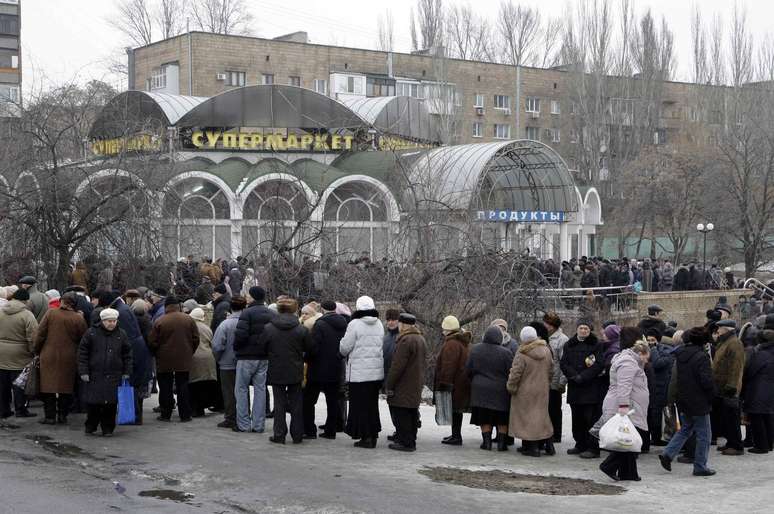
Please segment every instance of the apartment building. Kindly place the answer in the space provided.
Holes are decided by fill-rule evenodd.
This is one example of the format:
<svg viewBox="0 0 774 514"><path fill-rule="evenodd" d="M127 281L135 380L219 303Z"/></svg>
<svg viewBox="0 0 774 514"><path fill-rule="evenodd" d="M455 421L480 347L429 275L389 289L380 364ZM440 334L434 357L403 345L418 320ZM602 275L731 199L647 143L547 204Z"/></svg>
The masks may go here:
<svg viewBox="0 0 774 514"><path fill-rule="evenodd" d="M0 0L0 118L15 117L19 116L19 107L21 103L21 81L20 36L20 9L19 0Z"/></svg>

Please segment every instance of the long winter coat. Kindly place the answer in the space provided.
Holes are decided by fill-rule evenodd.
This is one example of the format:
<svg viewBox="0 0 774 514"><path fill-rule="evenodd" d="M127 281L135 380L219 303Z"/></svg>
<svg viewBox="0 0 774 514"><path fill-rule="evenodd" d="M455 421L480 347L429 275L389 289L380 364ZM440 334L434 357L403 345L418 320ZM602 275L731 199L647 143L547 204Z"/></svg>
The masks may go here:
<svg viewBox="0 0 774 514"><path fill-rule="evenodd" d="M76 312L65 306L58 309L52 309L47 312L39 326L35 340L35 353L40 355L40 393L55 393L72 394L77 373L77 358L78 346L88 327L81 314Z"/></svg>
<svg viewBox="0 0 774 514"><path fill-rule="evenodd" d="M17 300L11 300L0 309L0 370L22 370L33 358L35 333L39 327L35 317L25 304Z"/></svg>
<svg viewBox="0 0 774 514"><path fill-rule="evenodd" d="M743 388L744 412L750 414L774 414L774 330L764 330L759 336L763 341L752 350L744 372Z"/></svg>
<svg viewBox="0 0 774 514"><path fill-rule="evenodd" d="M154 324L148 344L156 357L157 373L176 372L187 372L191 371L192 358L199 344L199 331L195 321L189 316L181 312L169 312L160 318Z"/></svg>
<svg viewBox="0 0 774 514"><path fill-rule="evenodd" d="M89 375L89 382L84 384L85 391L84 398L87 404L108 404L117 402L117 389L121 382L122 376L130 376L132 369L132 348L127 336L122 329L116 327L113 331L109 331L101 325L97 327L90 327L81 340L78 352L78 375Z"/></svg>
<svg viewBox="0 0 774 514"><path fill-rule="evenodd" d="M267 380L268 385L284 385L301 384L304 376L304 355L314 351L311 335L307 329L301 325L297 317L290 313L279 314L268 324L264 328L258 344L264 347L269 361Z"/></svg>
<svg viewBox="0 0 774 514"><path fill-rule="evenodd" d="M340 343L340 352L342 356L347 357L346 372L346 382L360 382L379 381L384 379L383 343L384 331L383 324L379 321L377 311L356 311Z"/></svg>
<svg viewBox="0 0 774 514"><path fill-rule="evenodd" d="M649 395L647 379L643 367L642 361L632 349L625 349L613 357L610 373L610 385L603 402L603 417L610 417L617 413L619 406L625 405L634 411L630 416L632 423L643 431L648 431L647 416L649 404Z"/></svg>
<svg viewBox="0 0 774 514"><path fill-rule="evenodd" d="M559 327L554 333L549 336L548 344L552 352L553 368L552 377L550 387L551 390L559 391L563 393L565 391L567 382L562 372L560 363L564 350L564 346L570 338L564 333Z"/></svg>
<svg viewBox="0 0 774 514"><path fill-rule="evenodd" d="M118 323L118 327L124 331L132 346L132 355L133 369L130 378L130 384L136 388L146 388L152 377L152 357L148 348L147 341L143 335L137 318L131 309L122 299L118 298L110 306L119 312ZM102 322L97 322L98 325Z"/></svg>
<svg viewBox="0 0 774 514"><path fill-rule="evenodd" d="M203 381L210 381L217 380L217 375L215 359L212 353L212 344L213 334L209 327L203 322L196 321L199 337L199 344L194 353L192 358L191 369L189 375L189 382L192 383Z"/></svg>
<svg viewBox="0 0 774 514"><path fill-rule="evenodd" d="M675 364L672 381L675 385L678 409L682 413L691 416L700 416L708 414L712 408L712 404L715 394L715 388L709 354L700 346L691 343L675 349Z"/></svg>
<svg viewBox="0 0 774 514"><path fill-rule="evenodd" d="M506 386L514 355L506 348L501 346L502 334L497 327L491 327L487 331L482 342L473 346L470 351L466 367L468 375L471 379L471 407L484 408L497 411L508 412L510 399Z"/></svg>
<svg viewBox="0 0 774 514"><path fill-rule="evenodd" d="M569 339L565 345L562 357L560 361L561 370L568 380L568 387L567 400L568 404L596 404L601 403L605 393L604 389L605 379L601 376L604 370L604 364L603 349L596 336L592 333L584 341L580 341L576 335Z"/></svg>
<svg viewBox="0 0 774 514"><path fill-rule="evenodd" d="M314 383L340 383L343 369L343 361L339 352L339 346L347 328L347 321L341 314L327 313L316 321L311 334L314 345L314 353L309 355L307 359L308 366L307 375L307 381Z"/></svg>
<svg viewBox="0 0 774 514"><path fill-rule="evenodd" d="M718 395L724 397L733 398L738 397L741 390L744 366L745 366L745 355L743 345L732 332L718 339L718 343L712 364L712 369Z"/></svg>
<svg viewBox="0 0 774 514"><path fill-rule="evenodd" d="M421 394L424 384L427 350L426 341L417 328L412 326L403 331L398 338L391 366L385 382L385 388L388 393L387 401L390 406L415 409L419 407L421 400Z"/></svg>
<svg viewBox="0 0 774 514"><path fill-rule="evenodd" d="M549 388L553 373L553 363L551 351L544 340L539 339L526 344L522 344L513 360L507 383L507 389L511 396L510 404L509 435L528 441L537 441L547 439L553 435L553 426L548 412L549 394Z"/></svg>
<svg viewBox="0 0 774 514"><path fill-rule="evenodd" d="M434 387L435 391L451 388L452 394L452 407L454 412L461 412L469 410L470 400L470 379L465 368L470 352L469 348L472 336L471 332L463 331L456 331L444 337L444 342L436 361Z"/></svg>

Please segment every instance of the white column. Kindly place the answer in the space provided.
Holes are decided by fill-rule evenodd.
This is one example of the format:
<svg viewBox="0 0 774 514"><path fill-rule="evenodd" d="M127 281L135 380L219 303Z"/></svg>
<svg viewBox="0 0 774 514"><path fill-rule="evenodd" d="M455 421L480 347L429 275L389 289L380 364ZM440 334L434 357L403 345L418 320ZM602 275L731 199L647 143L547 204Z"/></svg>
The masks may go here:
<svg viewBox="0 0 774 514"><path fill-rule="evenodd" d="M568 234L567 225L566 223L560 223L559 227L560 239L560 260L565 261L570 260L570 234Z"/></svg>

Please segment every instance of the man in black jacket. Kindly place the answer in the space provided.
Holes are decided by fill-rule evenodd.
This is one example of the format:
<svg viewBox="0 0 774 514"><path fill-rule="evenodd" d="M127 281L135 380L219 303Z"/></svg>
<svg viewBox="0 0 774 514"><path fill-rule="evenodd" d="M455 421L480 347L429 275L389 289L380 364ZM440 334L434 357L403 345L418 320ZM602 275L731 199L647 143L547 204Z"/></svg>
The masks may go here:
<svg viewBox="0 0 774 514"><path fill-rule="evenodd" d="M277 301L278 315L265 325L259 340L259 345L265 348L269 363L267 381L272 386L275 408L273 435L269 440L273 443L284 444L288 430L286 422L286 412L291 413L290 433L294 444L302 444L304 435L303 418L302 385L304 374L304 356L314 352L313 344L308 330L299 323L297 302L289 297Z"/></svg>
<svg viewBox="0 0 774 514"><path fill-rule="evenodd" d="M265 292L260 286L252 286L248 292L253 302L241 313L236 329L234 343L234 349L237 360L235 393L237 402L237 426L232 429L237 432L263 432L265 423L266 383L268 367L268 356L265 348L258 343L265 326L274 318L274 313L264 305ZM248 406L250 384L254 390L252 412Z"/></svg>
<svg viewBox="0 0 774 514"><path fill-rule="evenodd" d="M572 429L575 446L566 452L571 455L578 455L583 458L599 458L598 440L590 435L589 431L601 416L603 398L606 392L602 390L604 386L604 380L600 377L604 370L604 360L602 346L592 331L591 321L579 320L577 327L577 333L565 343L560 363L560 367L568 382L567 401L572 411Z"/></svg>
<svg viewBox="0 0 774 514"><path fill-rule="evenodd" d="M325 394L327 413L324 431L319 436L328 439L335 439L338 408L338 393L341 381L343 362L339 350L339 344L346 331L348 321L341 315L336 313L336 304L332 301L325 301L321 304L323 316L315 322L311 334L315 349L314 353L307 355L307 383L303 393L304 429L304 438L313 439L317 437L315 422L315 407L321 391Z"/></svg>
<svg viewBox="0 0 774 514"><path fill-rule="evenodd" d="M676 386L678 408L682 422L681 428L671 439L659 458L664 469L671 472L671 462L692 435L696 434L696 444L693 475L698 476L714 476L715 471L707 467L711 436L710 414L715 393L715 387L709 355L703 348L708 336L704 328L696 326L683 334L684 346L675 349L676 363L672 381Z"/></svg>
<svg viewBox="0 0 774 514"><path fill-rule="evenodd" d="M214 334L218 327L227 317L230 311L230 306L231 296L223 283L217 285L214 289L212 296L213 315L210 326L213 333Z"/></svg>

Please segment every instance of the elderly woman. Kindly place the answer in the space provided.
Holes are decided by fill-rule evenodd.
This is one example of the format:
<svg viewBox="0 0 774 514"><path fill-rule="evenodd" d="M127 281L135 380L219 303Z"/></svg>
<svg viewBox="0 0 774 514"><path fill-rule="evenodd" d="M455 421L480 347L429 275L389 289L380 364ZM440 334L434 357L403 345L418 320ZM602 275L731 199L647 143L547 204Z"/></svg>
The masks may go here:
<svg viewBox="0 0 774 514"><path fill-rule="evenodd" d="M76 311L77 300L75 292L67 292L61 298L60 307L48 310L42 320L35 338L34 352L40 356L40 391L44 406L45 417L39 423L46 424L66 423L73 392L77 368L77 355L78 345L88 327L82 315Z"/></svg>
<svg viewBox="0 0 774 514"><path fill-rule="evenodd" d="M81 340L78 352L78 372L85 385L85 399L87 406L87 418L85 424L85 434L92 434L101 426L102 436L112 436L116 423L117 401L117 389L122 380L128 380L132 372L132 346L125 332L118 327L119 311L106 307L99 312L100 325L90 327Z"/></svg>
<svg viewBox="0 0 774 514"><path fill-rule="evenodd" d="M511 396L509 434L523 440L522 453L527 456L540 457L540 445L553 437L553 426L548 412L549 388L553 372L553 364L552 353L545 340L539 338L535 328L528 326L523 328L520 334L520 345L512 364L507 383L507 389Z"/></svg>
<svg viewBox="0 0 774 514"><path fill-rule="evenodd" d="M621 343L621 352L613 357L610 373L610 385L603 403L603 419L608 419L617 414L628 415L644 441L648 438L647 416L649 401L649 392L644 367L648 361L650 353L648 343L641 340L631 343L622 338ZM599 465L600 470L614 480L630 480L637 481L641 480L637 470L637 452L624 452L610 451L610 455Z"/></svg>
<svg viewBox="0 0 774 514"><path fill-rule="evenodd" d="M513 355L510 350L502 345L503 334L500 328L496 326L491 326L486 330L481 344L476 345L471 349L466 366L467 371L471 381L471 423L480 427L483 441L480 448L484 450L492 450L492 434L493 426L497 426L497 451L508 451L506 436L509 420L508 416L509 402L509 396L506 386L513 359Z"/></svg>
<svg viewBox="0 0 774 514"><path fill-rule="evenodd" d="M17 387L12 384L22 371L33 359L33 348L35 333L39 326L34 316L28 307L30 296L26 289L18 289L9 297L9 302L0 308L0 420L9 417L15 413L16 417L33 417L37 414L29 412L26 406L27 400L23 389ZM14 413L11 410L11 402L13 398Z"/></svg>
<svg viewBox="0 0 774 514"><path fill-rule="evenodd" d="M469 354L469 347L472 337L471 333L461 329L458 319L453 316L447 316L442 323L444 341L436 361L435 381L434 386L435 391L450 391L452 395L452 435L442 440L442 444L455 445L462 445L461 429L463 418L463 413L469 411L470 397L470 380L465 369Z"/></svg>
<svg viewBox="0 0 774 514"><path fill-rule="evenodd" d="M205 322L205 312L197 306L188 314L196 323L199 336L199 345L193 355L189 379L189 392L192 411L192 417L205 417L205 408L213 406L216 402L216 395L220 394L217 378L216 364L212 351L212 345L213 333Z"/></svg>
<svg viewBox="0 0 774 514"><path fill-rule="evenodd" d="M354 439L360 439L353 445L360 448L375 448L381 425L379 411L379 391L384 377L383 346L384 328L378 316L373 299L367 296L362 296L356 300L356 309L340 343L340 354L347 358L346 371L350 403L345 432Z"/></svg>

